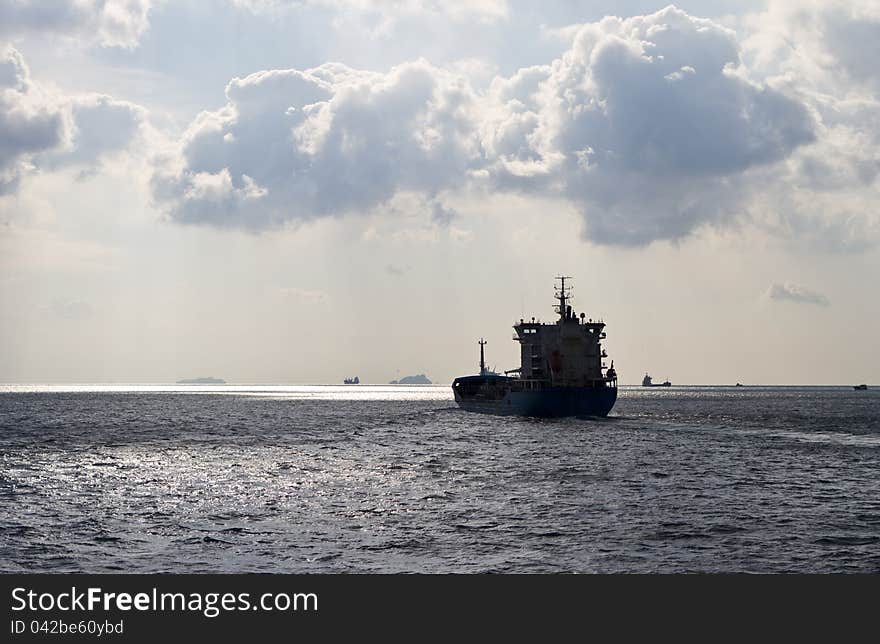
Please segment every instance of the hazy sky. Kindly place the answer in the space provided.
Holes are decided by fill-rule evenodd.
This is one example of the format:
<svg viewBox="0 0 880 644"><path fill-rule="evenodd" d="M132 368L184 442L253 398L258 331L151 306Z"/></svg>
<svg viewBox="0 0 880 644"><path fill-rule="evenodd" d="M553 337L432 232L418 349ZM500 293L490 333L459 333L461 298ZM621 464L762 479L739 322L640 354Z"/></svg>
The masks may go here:
<svg viewBox="0 0 880 644"><path fill-rule="evenodd" d="M420 372L441 383L477 369L479 336L486 337L489 362L501 370L518 366L511 325L521 317L551 318L553 276L572 275L575 309L609 324L606 346L624 383L638 383L645 371L676 383L880 383L880 1L683 2L675 7L652 1L380 0L0 0L0 382L163 382L209 374L232 382L337 383L346 375L377 383Z"/></svg>

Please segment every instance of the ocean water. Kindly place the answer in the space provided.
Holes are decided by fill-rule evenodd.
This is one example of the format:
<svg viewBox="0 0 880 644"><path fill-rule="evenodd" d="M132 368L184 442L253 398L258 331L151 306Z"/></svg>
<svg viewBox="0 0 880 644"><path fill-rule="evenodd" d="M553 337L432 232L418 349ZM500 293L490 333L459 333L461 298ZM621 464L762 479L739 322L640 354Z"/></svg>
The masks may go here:
<svg viewBox="0 0 880 644"><path fill-rule="evenodd" d="M540 420L479 415L457 410L448 387L331 387L95 386L0 386L0 569L4 572L586 572L880 572L880 388L858 391L841 387L674 387L667 389L624 388L609 419Z"/></svg>

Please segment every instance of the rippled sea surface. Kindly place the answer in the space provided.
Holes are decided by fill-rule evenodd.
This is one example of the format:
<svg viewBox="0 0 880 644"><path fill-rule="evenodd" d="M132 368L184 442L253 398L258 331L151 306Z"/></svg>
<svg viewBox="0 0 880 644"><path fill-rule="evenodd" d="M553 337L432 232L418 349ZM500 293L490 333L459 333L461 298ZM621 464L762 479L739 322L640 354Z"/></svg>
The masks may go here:
<svg viewBox="0 0 880 644"><path fill-rule="evenodd" d="M880 572L880 388L858 391L841 387L675 387L667 389L622 388L611 418L588 420L537 420L472 414L456 409L448 387L290 387L130 386L58 387L0 386L0 570L7 572L690 572Z"/></svg>

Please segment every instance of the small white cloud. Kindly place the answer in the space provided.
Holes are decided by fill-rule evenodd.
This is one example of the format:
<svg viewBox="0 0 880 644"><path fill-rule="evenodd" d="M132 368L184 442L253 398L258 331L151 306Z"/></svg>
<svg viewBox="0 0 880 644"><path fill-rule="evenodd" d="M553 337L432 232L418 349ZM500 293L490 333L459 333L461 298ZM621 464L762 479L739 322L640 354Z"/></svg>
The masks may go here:
<svg viewBox="0 0 880 644"><path fill-rule="evenodd" d="M696 73L695 69L691 66L687 65L682 67L678 70L669 74L665 75L664 78L669 81L678 81L682 79L687 75L692 75ZM662 57L659 58L662 60Z"/></svg>
<svg viewBox="0 0 880 644"><path fill-rule="evenodd" d="M787 282L782 284L778 283L772 284L765 295L770 299L776 301L816 305L826 307L830 305L829 299L822 294L811 290L803 286Z"/></svg>

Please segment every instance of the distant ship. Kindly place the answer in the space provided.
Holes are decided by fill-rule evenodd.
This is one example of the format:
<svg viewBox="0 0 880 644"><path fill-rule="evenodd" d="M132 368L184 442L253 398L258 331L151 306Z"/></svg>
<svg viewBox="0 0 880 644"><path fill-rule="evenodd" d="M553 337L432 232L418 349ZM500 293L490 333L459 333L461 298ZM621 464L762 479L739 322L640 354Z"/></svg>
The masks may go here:
<svg viewBox="0 0 880 644"><path fill-rule="evenodd" d="M865 384L859 384L861 385L857 385L853 386L853 389L856 390L867 390L868 388L869 387Z"/></svg>
<svg viewBox="0 0 880 644"><path fill-rule="evenodd" d="M514 327L514 340L520 343L521 367L498 374L486 367L484 349L486 342L480 339L480 374L456 378L452 384L455 400L462 409L475 412L542 417L589 416L607 416L617 399L617 375L612 364L608 369L602 359L608 356L601 346L601 340L606 338L604 322L585 319L583 312L578 317L569 303L570 290L566 285L567 277L556 277L561 282L556 293L558 319L552 323L520 320Z"/></svg>
<svg viewBox="0 0 880 644"><path fill-rule="evenodd" d="M642 386L647 387L671 387L671 382L667 380L662 383L653 383L651 377L646 373L644 377L642 382Z"/></svg>
<svg viewBox="0 0 880 644"><path fill-rule="evenodd" d="M356 385L360 383L359 378L360 377L356 376L352 378L345 378L343 382L347 385Z"/></svg>
<svg viewBox="0 0 880 644"><path fill-rule="evenodd" d="M201 378L185 379L177 380L176 384L206 384L219 385L226 384L226 380L210 377L199 377Z"/></svg>

